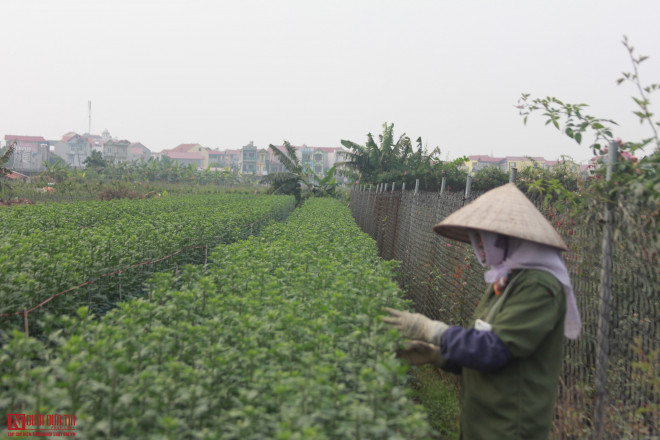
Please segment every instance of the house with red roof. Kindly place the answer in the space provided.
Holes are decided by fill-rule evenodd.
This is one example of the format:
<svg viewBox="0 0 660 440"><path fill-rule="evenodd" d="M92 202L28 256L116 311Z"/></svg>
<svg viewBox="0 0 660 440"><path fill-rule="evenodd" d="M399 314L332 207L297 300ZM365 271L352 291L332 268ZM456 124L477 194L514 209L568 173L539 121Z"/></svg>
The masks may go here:
<svg viewBox="0 0 660 440"><path fill-rule="evenodd" d="M204 167L205 160L204 156L198 153L192 152L193 153L185 152L170 151L165 155L182 166L186 166L193 165L197 169L204 169L207 167Z"/></svg>
<svg viewBox="0 0 660 440"><path fill-rule="evenodd" d="M91 154L93 142L92 144L88 137L77 134L73 132L70 132L63 135L62 139L54 144L54 153L63 159L69 165L76 168L83 168L85 159Z"/></svg>
<svg viewBox="0 0 660 440"><path fill-rule="evenodd" d="M209 159L209 163L212 167L216 166L216 167L220 166L222 160L223 152L218 149L213 149L206 147L206 149L208 153Z"/></svg>
<svg viewBox="0 0 660 440"><path fill-rule="evenodd" d="M181 144L172 149L161 151L161 157L166 156L175 161L180 165L188 165L192 164L199 169L206 169L209 164L209 154L208 149L199 144Z"/></svg>
<svg viewBox="0 0 660 440"><path fill-rule="evenodd" d="M103 144L110 139L109 133L106 129L103 136L99 135L91 135L87 133L81 135L87 140L90 145L91 151L97 151L101 153L103 152Z"/></svg>
<svg viewBox="0 0 660 440"><path fill-rule="evenodd" d="M546 160L542 157L520 156L505 156L505 166L504 171L509 172L513 167L520 171L521 170L530 167L539 168L543 168Z"/></svg>
<svg viewBox="0 0 660 440"><path fill-rule="evenodd" d="M49 151L49 142L44 138L39 136L5 135L5 139L6 145L15 144L15 149L7 166L20 173L29 174L34 174L39 173L45 170L44 162L48 161Z"/></svg>
<svg viewBox="0 0 660 440"><path fill-rule="evenodd" d="M10 180L28 182L30 181L30 177L26 175L13 171L12 171L2 177Z"/></svg>
<svg viewBox="0 0 660 440"><path fill-rule="evenodd" d="M149 160L151 156L151 151L146 147L142 144L138 142L139 143L130 143L128 151L128 161L134 162L138 162L142 161L145 162Z"/></svg>

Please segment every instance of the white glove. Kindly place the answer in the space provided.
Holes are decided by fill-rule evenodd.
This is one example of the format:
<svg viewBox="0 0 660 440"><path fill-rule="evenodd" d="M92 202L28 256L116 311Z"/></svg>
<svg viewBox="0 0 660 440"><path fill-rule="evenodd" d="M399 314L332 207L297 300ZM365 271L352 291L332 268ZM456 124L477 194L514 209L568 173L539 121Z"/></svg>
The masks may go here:
<svg viewBox="0 0 660 440"><path fill-rule="evenodd" d="M411 365L421 365L429 363L442 368L446 363L446 359L441 355L440 348L435 345L416 340L407 343L404 349L397 350L397 358L404 359Z"/></svg>
<svg viewBox="0 0 660 440"><path fill-rule="evenodd" d="M384 308L385 311L389 312L391 316L383 318L384 322L395 327L401 332L403 337L416 340L421 340L435 345L440 347L441 336L449 326L441 321L434 321L420 314L401 311L389 308Z"/></svg>

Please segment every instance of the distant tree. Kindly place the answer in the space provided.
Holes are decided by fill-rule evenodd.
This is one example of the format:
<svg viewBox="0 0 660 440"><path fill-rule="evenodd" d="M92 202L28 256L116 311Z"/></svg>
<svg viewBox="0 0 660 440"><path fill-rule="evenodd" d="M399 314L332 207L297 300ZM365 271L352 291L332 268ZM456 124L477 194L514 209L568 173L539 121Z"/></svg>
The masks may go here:
<svg viewBox="0 0 660 440"><path fill-rule="evenodd" d="M93 150L89 156L83 161L83 166L94 169L99 170L106 168L109 164L107 160L103 158L101 152L97 151L98 150Z"/></svg>
<svg viewBox="0 0 660 440"><path fill-rule="evenodd" d="M367 134L367 141L364 146L348 140L340 141L350 151L342 153L347 159L338 165L341 173L361 183L368 184L389 183L393 182L400 184L405 182L409 189L416 181L420 180L420 187L426 190L436 190L440 188L443 178L446 178L447 189L450 190L464 186L467 173L462 166L466 158L461 158L448 162L442 162L439 158L440 151L437 147L429 153L424 152L421 137L416 139L416 147L412 145L410 138L404 134L394 141L393 124L385 123L377 145L371 133Z"/></svg>
<svg viewBox="0 0 660 440"><path fill-rule="evenodd" d="M375 142L372 133L367 133L367 142L363 145L347 140L340 141L350 151L343 153L346 159L341 165L347 175L353 174L360 183L379 183L379 174L397 172L404 173L407 162L414 154L410 138L404 133L394 142L394 124L383 123L383 132L379 137L379 145ZM421 138L418 150L421 156Z"/></svg>
<svg viewBox="0 0 660 440"><path fill-rule="evenodd" d="M58 161L52 165L48 162L44 162L45 170L40 175L41 177L57 183L62 182L68 179L71 169L70 165L62 161Z"/></svg>
<svg viewBox="0 0 660 440"><path fill-rule="evenodd" d="M8 167L6 165L10 160L15 149L15 145L16 141L12 142L0 156L0 179L12 172L12 170ZM2 181L0 180L0 189L2 186Z"/></svg>
<svg viewBox="0 0 660 440"><path fill-rule="evenodd" d="M474 174L472 182L472 189L485 191L490 189L495 188L507 183L509 180L509 174L497 166L487 166L480 169Z"/></svg>
<svg viewBox="0 0 660 440"><path fill-rule="evenodd" d="M14 152L15 148L16 141L13 141L5 150L0 157L0 177L3 177L11 173L13 171L11 169L5 166L11 159Z"/></svg>

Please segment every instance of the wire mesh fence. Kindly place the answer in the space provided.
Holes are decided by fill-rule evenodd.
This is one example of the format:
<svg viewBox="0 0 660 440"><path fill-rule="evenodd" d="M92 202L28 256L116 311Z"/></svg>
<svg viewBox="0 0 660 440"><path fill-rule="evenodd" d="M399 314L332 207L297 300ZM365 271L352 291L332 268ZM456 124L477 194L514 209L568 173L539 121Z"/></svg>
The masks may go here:
<svg viewBox="0 0 660 440"><path fill-rule="evenodd" d="M602 433L602 438L623 439L660 439L660 384L658 376L660 365L660 307L658 297L658 269L645 253L631 253L629 247L614 245L612 297L608 315L609 328L605 339L598 339L598 324L601 313L599 293L601 280L603 227L601 223L578 218L570 219L537 204L539 209L560 233L569 247L564 256L571 278L583 322L582 333L576 341L566 340L564 364L557 396L556 413L552 435L554 439L574 439L591 438ZM454 325L470 326L474 309L486 287L483 277L484 270L473 256L471 246L447 239L434 233L431 227L481 194L476 192L470 195L404 191L378 191L353 188L350 204L354 217L363 230L373 237L383 258L401 261L398 280L418 312ZM609 355L607 359L605 396L602 400L597 397L595 378L597 351L607 345ZM594 427L596 401L605 402L604 418ZM625 242L627 238L619 236L617 242Z"/></svg>

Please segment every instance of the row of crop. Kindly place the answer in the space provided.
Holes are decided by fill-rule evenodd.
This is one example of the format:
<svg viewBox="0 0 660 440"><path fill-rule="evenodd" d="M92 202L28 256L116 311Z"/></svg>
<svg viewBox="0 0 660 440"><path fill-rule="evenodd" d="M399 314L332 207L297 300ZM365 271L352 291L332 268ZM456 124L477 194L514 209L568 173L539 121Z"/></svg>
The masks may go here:
<svg viewBox="0 0 660 440"><path fill-rule="evenodd" d="M29 309L57 292L98 278L102 275L142 262L159 259L183 248L232 242L256 232L271 221L285 218L294 208L293 199L286 196L213 195L139 200L122 200L110 202L88 202L27 206L0 211L0 314ZM121 281L124 291L137 288L143 281L147 274L142 271L130 271ZM57 301L57 311L70 312L80 305L80 299L70 295ZM93 294L102 297L116 295L116 284L96 285Z"/></svg>
<svg viewBox="0 0 660 440"><path fill-rule="evenodd" d="M253 200L252 196L226 193L220 194L174 196L136 200L122 199L103 201L96 200L63 204L54 203L31 205L18 205L11 208L0 210L0 222L3 230L9 231L13 234L31 235L35 230L46 231L51 230L91 228L106 224L113 224L122 220L148 217L152 219L172 213L184 213L196 210L205 203L212 205L227 203L235 204L239 201L248 202Z"/></svg>
<svg viewBox="0 0 660 440"><path fill-rule="evenodd" d="M347 209L335 200L312 199L284 223L270 225L257 237L216 248L208 268L187 266L175 284L172 274L154 274L147 297L125 302L100 320L90 319L82 307L79 318L65 318L64 330L43 343L15 331L0 358L3 394L0 404L10 412L76 415L76 432L87 438L321 439L328 438L374 438L403 439L430 438L430 429L423 409L411 401L406 386L406 366L394 357L398 336L380 320L383 306L405 307L398 288L392 280L391 264L379 260L374 242L359 230ZM29 367L37 358L43 361L37 366Z"/></svg>

